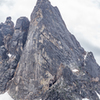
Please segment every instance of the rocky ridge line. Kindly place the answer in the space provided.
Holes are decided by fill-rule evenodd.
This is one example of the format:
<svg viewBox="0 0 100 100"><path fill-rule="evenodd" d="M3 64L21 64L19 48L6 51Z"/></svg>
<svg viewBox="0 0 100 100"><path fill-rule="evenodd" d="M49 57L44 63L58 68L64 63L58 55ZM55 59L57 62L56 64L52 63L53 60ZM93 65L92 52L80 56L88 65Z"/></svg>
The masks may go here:
<svg viewBox="0 0 100 100"><path fill-rule="evenodd" d="M8 29L13 29L13 32L14 31L10 37L9 42L3 42L4 38L3 36L0 40L1 41L0 54L1 56L0 61L3 61L2 62L0 66L0 74L2 78L0 80L0 89L1 93L7 90L8 90L10 95L15 99L13 100L82 100L83 98L87 98L90 100L99 100L99 98L97 94L98 92L100 95L100 67L96 62L92 53L93 52L86 52L81 46L74 36L68 30L63 20L57 7L53 7L49 1L47 0L37 0L37 3L31 15L31 20L29 26L29 20L25 17L18 18L15 28L11 27ZM10 23L14 23L10 19L12 18L8 17L7 20L9 19ZM2 27L0 32L3 32ZM9 26L14 25L12 24Z"/></svg>
<svg viewBox="0 0 100 100"><path fill-rule="evenodd" d="M26 41L28 32L29 25L29 21L26 17L22 17L17 20L15 28L14 29L14 24L11 20L11 17L7 17L7 18L5 22L6 23L1 23L0 26L1 26L0 31L0 35L2 36L0 40L1 42L2 40L0 47L0 91L1 93L7 90L9 86L10 82L14 76L15 71L21 55Z"/></svg>

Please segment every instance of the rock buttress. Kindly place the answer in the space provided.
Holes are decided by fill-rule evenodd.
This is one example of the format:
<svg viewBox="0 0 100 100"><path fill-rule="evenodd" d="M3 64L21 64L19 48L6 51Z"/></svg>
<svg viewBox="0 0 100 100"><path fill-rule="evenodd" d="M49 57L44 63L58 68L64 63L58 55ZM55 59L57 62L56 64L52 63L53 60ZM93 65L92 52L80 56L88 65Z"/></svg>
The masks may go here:
<svg viewBox="0 0 100 100"><path fill-rule="evenodd" d="M29 25L29 21L26 17L22 17L18 19L16 25L14 29L14 25L12 21L11 22L11 17L7 17L7 18L5 22L6 23L1 23L0 35L2 35L2 38L1 36L0 41L2 41L0 46L0 93L2 93L6 91L7 90L8 90L10 82L14 76L15 72L17 66L21 55L27 38L27 36Z"/></svg>

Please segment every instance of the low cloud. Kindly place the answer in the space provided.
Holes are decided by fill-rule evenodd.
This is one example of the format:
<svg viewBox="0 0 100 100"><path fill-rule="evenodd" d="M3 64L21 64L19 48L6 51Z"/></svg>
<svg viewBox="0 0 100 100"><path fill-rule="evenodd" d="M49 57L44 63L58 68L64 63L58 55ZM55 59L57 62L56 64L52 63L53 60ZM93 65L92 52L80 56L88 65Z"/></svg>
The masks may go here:
<svg viewBox="0 0 100 100"><path fill-rule="evenodd" d="M0 17L0 22L4 22L6 18L6 17L11 16L13 21L14 21L15 24L16 22L16 21L19 17L24 16L28 17L30 20L30 15L35 5L37 0L32 1L34 0L0 0L1 5L0 6L0 14L1 12Z"/></svg>
<svg viewBox="0 0 100 100"><path fill-rule="evenodd" d="M0 6L1 6L5 5L9 7L12 6L13 6L14 2L15 1L9 0L0 0Z"/></svg>
<svg viewBox="0 0 100 100"><path fill-rule="evenodd" d="M6 1L4 0L0 0L0 7L3 3L4 5Z"/></svg>

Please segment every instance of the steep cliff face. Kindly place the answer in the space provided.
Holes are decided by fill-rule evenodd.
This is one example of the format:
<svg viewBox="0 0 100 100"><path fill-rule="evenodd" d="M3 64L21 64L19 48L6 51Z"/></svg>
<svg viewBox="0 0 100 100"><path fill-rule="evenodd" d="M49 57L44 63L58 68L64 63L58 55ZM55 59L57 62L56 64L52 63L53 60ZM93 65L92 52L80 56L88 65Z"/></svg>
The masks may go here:
<svg viewBox="0 0 100 100"><path fill-rule="evenodd" d="M13 100L82 100L82 98L87 98L91 100L99 100L98 96L97 96L96 92L100 93L100 67L96 62L91 52L87 52L81 47L79 43L76 39L68 30L63 20L57 7L53 7L48 0L37 0L37 3L31 15L31 20L29 26L29 21L26 17L22 17L18 19L15 27L15 30L8 44L6 43L3 43L0 50L0 55L5 58L0 60L7 61L3 63L10 66L9 67L5 73L5 71L1 74L0 74L4 79L0 79L1 84L0 91L3 92L8 89L10 95L15 99ZM13 68L13 72L11 72L11 78L8 78L9 74L5 75L8 77L2 76L9 72L7 71L12 71ZM0 70L7 68L3 65L1 65ZM0 39L2 41L3 38ZM7 46L3 45L7 44Z"/></svg>

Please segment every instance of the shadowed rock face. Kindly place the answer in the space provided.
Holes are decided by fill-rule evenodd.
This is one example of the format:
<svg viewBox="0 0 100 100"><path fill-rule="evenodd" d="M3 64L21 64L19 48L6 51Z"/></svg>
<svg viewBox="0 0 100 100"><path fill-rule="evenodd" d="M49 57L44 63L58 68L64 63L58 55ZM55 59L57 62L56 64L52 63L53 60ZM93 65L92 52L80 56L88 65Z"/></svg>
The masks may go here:
<svg viewBox="0 0 100 100"><path fill-rule="evenodd" d="M19 26L20 28L14 28L14 25L12 21L11 22L11 17L7 17L6 21L5 22L5 23L0 24L2 25L1 29L2 41L3 42L0 47L0 93L1 93L7 90L9 86L11 80L14 76L15 71L21 55L27 38L27 36L29 25L29 21L26 17L22 17L18 19L16 25L17 27ZM20 27L19 25L20 22ZM26 27L25 29L23 28ZM7 31L6 33L4 32Z"/></svg>
<svg viewBox="0 0 100 100"><path fill-rule="evenodd" d="M1 64L0 70L6 70L1 74L2 78L1 77L0 81L2 85L0 83L0 91L3 92L7 89L8 89L9 93L14 99L15 100L82 100L82 98L87 98L91 100L99 100L99 99L95 91L99 92L100 94L100 67L96 62L91 52L87 52L81 47L79 43L76 39L68 30L63 20L57 7L53 7L48 0L37 0L37 3L31 15L31 20L29 26L29 21L26 17L22 17L18 19L16 24L14 33L9 43L6 47L1 45L0 54L2 58L0 58L3 62L4 65ZM9 68L4 66L9 64ZM7 18L8 21L11 18ZM29 32L28 30L29 27ZM28 32L28 37L27 35Z"/></svg>
<svg viewBox="0 0 100 100"><path fill-rule="evenodd" d="M8 62L7 62L9 58L7 54L8 50L7 51L7 46L10 40L11 39L14 32L14 24L11 20L11 17L7 17L5 23L1 23L0 26L0 93L4 92L6 90L8 81L12 78L14 73L12 69L10 71L9 68L10 70L9 66Z"/></svg>
<svg viewBox="0 0 100 100"><path fill-rule="evenodd" d="M26 42L28 32L29 26L29 22L28 18L24 17L21 17L17 20L14 33L12 39L10 41L8 48L10 53L12 54L21 55L22 52L25 44Z"/></svg>
<svg viewBox="0 0 100 100"><path fill-rule="evenodd" d="M14 31L14 24L11 20L11 17L7 17L5 23L0 23L0 46L4 45L5 44L6 49L7 47L6 48L7 44L10 40L12 35L13 35Z"/></svg>

